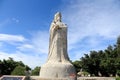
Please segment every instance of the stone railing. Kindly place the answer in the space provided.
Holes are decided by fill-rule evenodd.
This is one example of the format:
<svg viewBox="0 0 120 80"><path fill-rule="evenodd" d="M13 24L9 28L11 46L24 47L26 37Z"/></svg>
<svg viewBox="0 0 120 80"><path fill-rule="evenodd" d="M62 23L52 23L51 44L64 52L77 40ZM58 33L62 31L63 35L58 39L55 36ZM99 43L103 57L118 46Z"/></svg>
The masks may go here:
<svg viewBox="0 0 120 80"><path fill-rule="evenodd" d="M7 75L3 75L4 76L0 77L0 80L25 80L26 76L19 76Z"/></svg>

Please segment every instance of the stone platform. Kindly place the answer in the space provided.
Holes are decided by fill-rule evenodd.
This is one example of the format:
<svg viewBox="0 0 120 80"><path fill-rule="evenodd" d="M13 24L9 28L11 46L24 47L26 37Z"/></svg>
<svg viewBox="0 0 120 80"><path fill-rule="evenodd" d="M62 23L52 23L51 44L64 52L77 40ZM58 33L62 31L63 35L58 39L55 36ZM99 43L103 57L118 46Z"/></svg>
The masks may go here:
<svg viewBox="0 0 120 80"><path fill-rule="evenodd" d="M38 76L31 76L31 78L30 76L31 80L75 80L72 78L61 78L63 79L59 78L41 78Z"/></svg>
<svg viewBox="0 0 120 80"><path fill-rule="evenodd" d="M51 79L45 78L41 78L38 76L31 76L31 80L69 80L67 79L58 79L56 78L57 79L53 78L49 78Z"/></svg>
<svg viewBox="0 0 120 80"><path fill-rule="evenodd" d="M77 80L116 80L115 77L78 77ZM31 76L31 79L34 80L73 80L69 78L70 79L59 79L55 78L57 79L51 78L52 79L41 78L38 76Z"/></svg>
<svg viewBox="0 0 120 80"><path fill-rule="evenodd" d="M116 80L115 77L77 77L77 80ZM1 77L0 76L0 80L22 80L26 80L25 76L15 76L9 75L5 75ZM63 78L65 79L52 78L48 79L49 78L40 78L40 76L32 76L31 75L30 80L72 80L72 78L68 78L70 79L66 78L67 79ZM6 79L6 78L7 78L8 79ZM15 79L15 78L16 78L17 79Z"/></svg>
<svg viewBox="0 0 120 80"><path fill-rule="evenodd" d="M115 77L78 77L77 80L116 80Z"/></svg>

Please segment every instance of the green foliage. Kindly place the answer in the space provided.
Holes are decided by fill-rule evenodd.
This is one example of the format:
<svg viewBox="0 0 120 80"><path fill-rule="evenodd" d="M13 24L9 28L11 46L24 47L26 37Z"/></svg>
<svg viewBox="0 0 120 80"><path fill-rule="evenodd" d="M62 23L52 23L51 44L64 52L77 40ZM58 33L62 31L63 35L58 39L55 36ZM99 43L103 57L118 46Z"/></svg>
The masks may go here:
<svg viewBox="0 0 120 80"><path fill-rule="evenodd" d="M35 67L32 71L32 75L37 75L35 76L39 75L40 67L36 66L38 67Z"/></svg>
<svg viewBox="0 0 120 80"><path fill-rule="evenodd" d="M84 71L83 74L84 75L89 75L89 73Z"/></svg>
<svg viewBox="0 0 120 80"><path fill-rule="evenodd" d="M90 51L90 55L86 54L84 55L86 56L81 58L82 65L82 69L85 71L90 72L88 73L93 74L97 76L98 76L99 68L100 61L99 56L96 51Z"/></svg>
<svg viewBox="0 0 120 80"><path fill-rule="evenodd" d="M76 69L76 72L79 72L81 70L82 66L82 65L81 61L77 61L79 60L72 62L72 63Z"/></svg>
<svg viewBox="0 0 120 80"><path fill-rule="evenodd" d="M117 75L120 76L120 70L117 70Z"/></svg>
<svg viewBox="0 0 120 80"><path fill-rule="evenodd" d="M116 80L120 80L120 77L117 77Z"/></svg>
<svg viewBox="0 0 120 80"><path fill-rule="evenodd" d="M32 69L28 66L26 65L25 65L25 70L28 71Z"/></svg>
<svg viewBox="0 0 120 80"><path fill-rule="evenodd" d="M109 45L105 50L95 51L90 51L90 53L85 54L84 57L83 57L78 61L73 62L75 67L76 67L77 70L81 69L80 68L84 69L82 70L88 72L92 75L99 76L99 75L106 76L112 76L110 75L115 76L116 74L120 75L120 35L117 40L117 43L113 46Z"/></svg>
<svg viewBox="0 0 120 80"><path fill-rule="evenodd" d="M25 75L25 71L26 71L25 67L21 66L17 66L12 72L11 75Z"/></svg>
<svg viewBox="0 0 120 80"><path fill-rule="evenodd" d="M25 65L24 65L22 61L14 61L13 58L9 57L9 59L5 60L4 58L2 62L0 59L0 75L10 75L13 70L18 66L26 67L24 66L26 66L27 69L31 69L29 67Z"/></svg>
<svg viewBox="0 0 120 80"><path fill-rule="evenodd" d="M117 39L117 53L120 58L120 35Z"/></svg>

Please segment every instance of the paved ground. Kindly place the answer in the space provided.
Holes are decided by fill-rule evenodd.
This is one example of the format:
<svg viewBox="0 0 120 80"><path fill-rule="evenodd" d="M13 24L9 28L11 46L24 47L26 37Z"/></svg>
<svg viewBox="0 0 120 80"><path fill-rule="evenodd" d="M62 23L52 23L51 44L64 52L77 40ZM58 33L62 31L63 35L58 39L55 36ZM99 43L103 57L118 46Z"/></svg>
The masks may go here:
<svg viewBox="0 0 120 80"><path fill-rule="evenodd" d="M80 77L76 80L115 80L115 78L113 77Z"/></svg>
<svg viewBox="0 0 120 80"><path fill-rule="evenodd" d="M78 77L77 80L115 80L115 78L113 77ZM32 80L74 80L72 79L47 79L39 78L39 76L34 76L30 77L34 79Z"/></svg>

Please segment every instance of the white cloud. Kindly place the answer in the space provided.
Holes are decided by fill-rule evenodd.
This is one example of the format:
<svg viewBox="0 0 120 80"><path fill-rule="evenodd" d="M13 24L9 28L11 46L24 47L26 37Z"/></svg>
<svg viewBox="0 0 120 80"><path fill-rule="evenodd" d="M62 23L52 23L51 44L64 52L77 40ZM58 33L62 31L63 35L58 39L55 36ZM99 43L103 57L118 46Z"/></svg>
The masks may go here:
<svg viewBox="0 0 120 80"><path fill-rule="evenodd" d="M0 34L0 41L11 42L24 42L26 40L23 36L19 35L15 35L5 34Z"/></svg>
<svg viewBox="0 0 120 80"><path fill-rule="evenodd" d="M30 44L25 44L27 43L23 44L22 44L16 48L19 49L21 51L26 51L34 49L34 46Z"/></svg>
<svg viewBox="0 0 120 80"><path fill-rule="evenodd" d="M44 56L39 57L41 56L34 54L28 54L30 55L23 53L19 52L11 53L0 52L0 57L1 61L3 59L9 59L7 58L11 57L16 61L20 61L25 62L23 63L31 67L32 69L36 67L37 66L39 66L44 63L41 61L46 57Z"/></svg>
<svg viewBox="0 0 120 80"><path fill-rule="evenodd" d="M36 52L43 53L48 53L48 49L49 39L48 35L49 37L49 32L47 31L40 31L36 32L32 34L33 36L32 41L31 39L32 46L33 44L36 50Z"/></svg>
<svg viewBox="0 0 120 80"><path fill-rule="evenodd" d="M16 18L12 18L12 22L13 21L17 23L19 23L19 20Z"/></svg>
<svg viewBox="0 0 120 80"><path fill-rule="evenodd" d="M37 67L35 66L40 66L42 64L46 61L47 54L43 54L46 53L48 53L48 33L44 31L42 32L43 31L39 31L37 32L36 32L32 34L32 38L31 39L27 39L24 37L20 35L16 35L4 34L0 34L0 51L1 49L0 54L0 60L3 59L9 59L7 58L11 57L15 60L25 62L23 63L31 67L32 68ZM10 45L8 44L3 43L5 42L10 43ZM14 49L12 52L11 49ZM12 41L12 45L11 43ZM5 45L7 46L4 46Z"/></svg>
<svg viewBox="0 0 120 80"><path fill-rule="evenodd" d="M117 38L120 33L120 28L119 30L120 25L119 20L120 22L120 11L118 2L114 0L91 0L79 0L73 1L75 0L71 0L67 1L62 1L67 4L67 7L64 7L63 11L63 20L67 25L68 23L68 36L69 50L75 50L79 48L83 47L90 51L95 49L97 50L106 48L109 44L113 44ZM70 54L74 54L79 55L76 53L71 52ZM80 50L77 52L80 53L84 51ZM106 43L108 44L105 44Z"/></svg>
<svg viewBox="0 0 120 80"><path fill-rule="evenodd" d="M3 43L1 41L0 44L0 49L2 47Z"/></svg>
<svg viewBox="0 0 120 80"><path fill-rule="evenodd" d="M120 16L119 14L120 12L117 8L116 10L117 6L113 3L112 2L113 0L108 1L108 0L107 1L101 0L101 3L97 3L100 2L96 0L89 2L84 1L82 2L82 0L77 0L77 3L74 3L68 6L70 8L66 8L63 13L66 18L64 16L64 20L69 26L68 25L69 30L69 34L70 44L75 43L88 36L91 37L102 36L108 38L115 38L120 34L119 25ZM103 2L106 2L107 5L102 6L102 5L106 3ZM112 5L115 8L111 9ZM73 9L74 11L74 12L72 11ZM81 1L82 3L80 3ZM110 13L111 12L113 13Z"/></svg>

